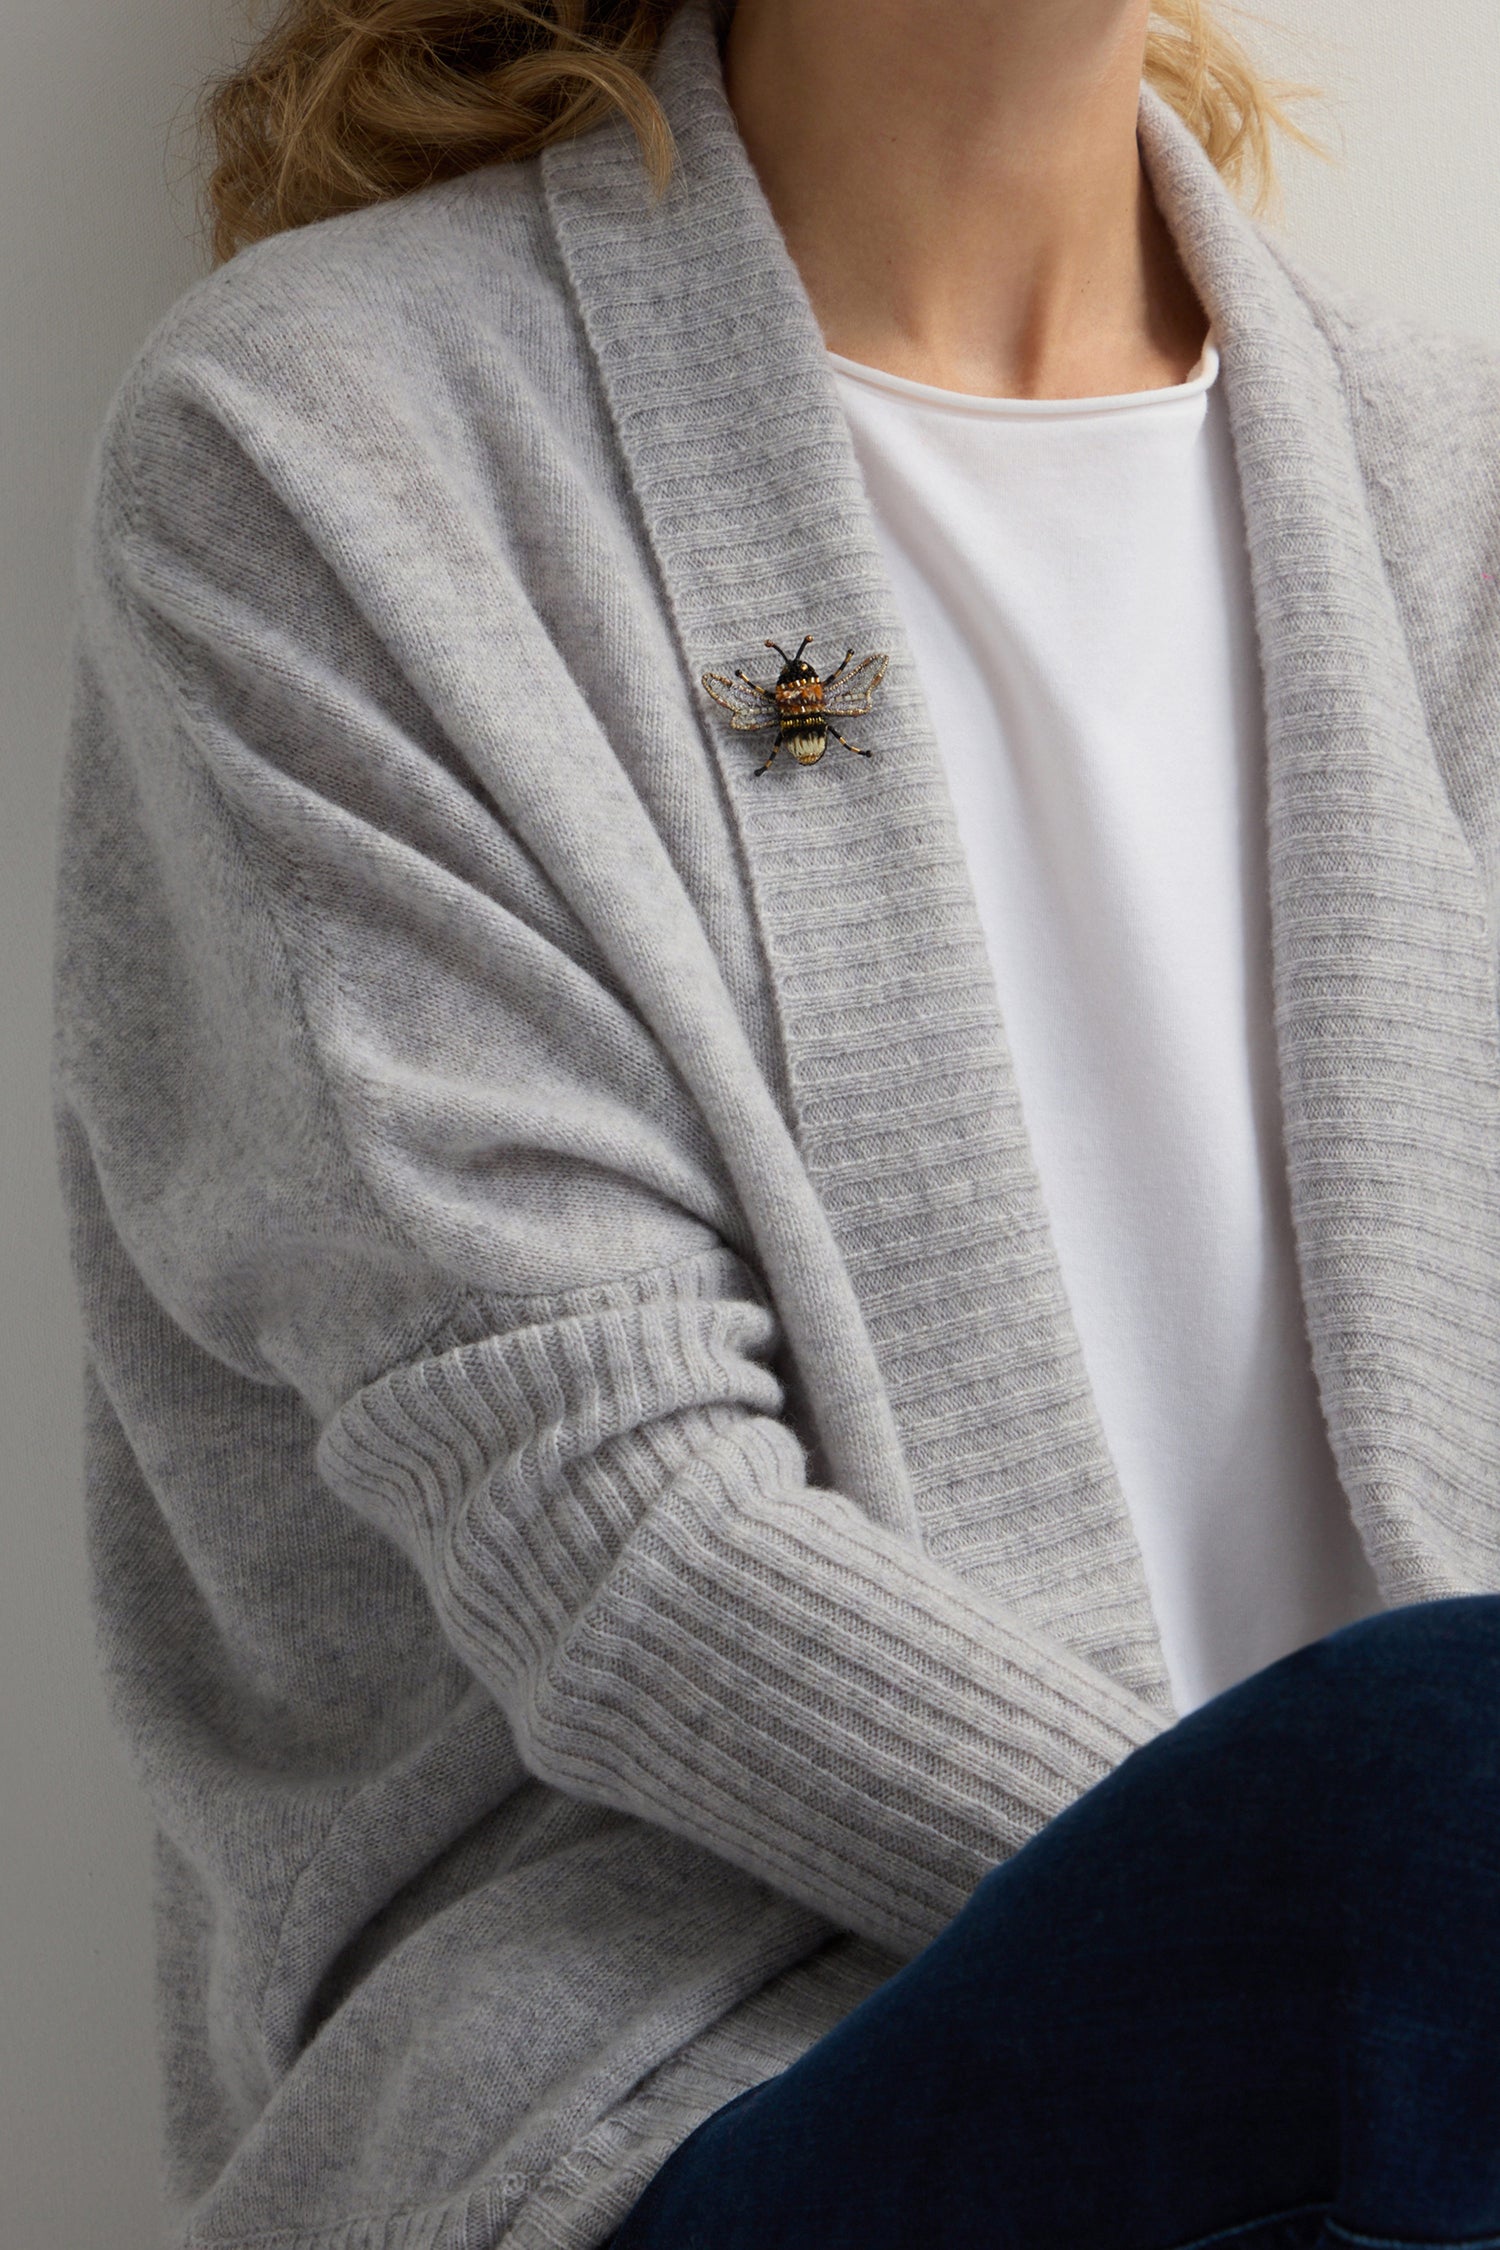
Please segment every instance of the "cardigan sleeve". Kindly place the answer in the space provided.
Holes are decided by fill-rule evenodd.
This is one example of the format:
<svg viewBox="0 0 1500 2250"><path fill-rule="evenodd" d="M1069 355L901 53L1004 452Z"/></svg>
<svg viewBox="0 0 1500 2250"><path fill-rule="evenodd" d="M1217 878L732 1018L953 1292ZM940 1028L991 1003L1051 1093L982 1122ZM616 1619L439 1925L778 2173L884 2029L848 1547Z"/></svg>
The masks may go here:
<svg viewBox="0 0 1500 2250"><path fill-rule="evenodd" d="M526 1768L569 1795L644 1818L705 1848L842 1927L907 1955L935 1935L983 1874L1165 1723L1161 1714L813 1480L776 1368L779 1327L704 1121L557 876L476 786L364 621L343 575L200 403L142 444L139 399L106 432L82 537L72 725L63 793L56 960L56 1103L63 1130L86 1151L92 1213L166 1317L243 1380L286 1389L310 1410L317 1472L340 1501L394 1542L419 1573L446 1641L501 1708ZM201 1574L233 1573L246 1526L226 1516Z"/></svg>

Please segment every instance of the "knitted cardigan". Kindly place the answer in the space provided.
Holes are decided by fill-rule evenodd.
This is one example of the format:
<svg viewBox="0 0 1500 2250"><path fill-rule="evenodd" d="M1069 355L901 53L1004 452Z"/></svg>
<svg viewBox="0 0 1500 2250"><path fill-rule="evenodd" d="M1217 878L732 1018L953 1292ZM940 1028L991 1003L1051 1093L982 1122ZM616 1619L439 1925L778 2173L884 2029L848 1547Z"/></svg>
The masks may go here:
<svg viewBox="0 0 1500 2250"><path fill-rule="evenodd" d="M74 698L62 791L55 944L57 1152L85 1338L85 1485L101 1658L114 1716L155 1813L166 2194L181 2250L591 2250L696 2121L794 2058L942 1928L982 1874L1174 1717L1142 1567L1061 1284L950 797L814 317L725 102L713 0L686 0L653 66L679 169L658 205L624 123L263 242L187 289L126 372L97 439L79 533ZM1413 331L1303 278L1236 205L1183 125L1147 91L1140 133L1158 199L1217 331L1245 503L1268 718L1266 857L1286 1164L1311 1354L1347 1500L1389 1604L1500 1586L1500 1078L1494 902L1500 840L1500 368L1480 350ZM889 650L860 757L771 767L697 684L811 633L814 660Z"/></svg>

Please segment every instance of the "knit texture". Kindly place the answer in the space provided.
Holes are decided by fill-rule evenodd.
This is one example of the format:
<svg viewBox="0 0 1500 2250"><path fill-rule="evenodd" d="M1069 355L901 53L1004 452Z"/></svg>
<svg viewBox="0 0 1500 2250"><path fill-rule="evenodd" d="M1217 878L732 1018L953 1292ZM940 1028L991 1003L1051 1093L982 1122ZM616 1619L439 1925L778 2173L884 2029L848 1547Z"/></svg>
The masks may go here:
<svg viewBox="0 0 1500 2250"><path fill-rule="evenodd" d="M126 372L98 437L78 541L78 624L57 886L54 1113L85 1341L86 1493L100 1649L114 1714L156 1814L165 2173L175 2250L592 2250L694 2123L799 2054L942 1927L981 1876L1173 1716L1142 1566L1073 1332L940 760L815 322L726 107L711 0L686 0L654 67L679 166L659 208L624 125L256 245L183 295ZM1496 363L1294 275L1160 101L1143 97L1142 140L1160 201L1218 331L1244 491L1269 718L1267 857L1288 1176L1314 1365L1354 1517L1390 1602L1500 1585L1500 1078L1494 933L1500 793ZM696 682L808 631L818 659L889 649L864 758L758 764Z"/></svg>

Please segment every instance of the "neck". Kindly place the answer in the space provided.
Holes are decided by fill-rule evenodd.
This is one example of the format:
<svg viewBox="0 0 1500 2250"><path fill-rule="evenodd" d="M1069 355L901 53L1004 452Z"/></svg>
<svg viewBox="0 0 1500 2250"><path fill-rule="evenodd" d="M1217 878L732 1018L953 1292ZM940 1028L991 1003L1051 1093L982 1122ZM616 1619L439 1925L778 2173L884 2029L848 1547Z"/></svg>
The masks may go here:
<svg viewBox="0 0 1500 2250"><path fill-rule="evenodd" d="M1201 354L1207 323L1150 193L1135 135L1150 0L737 0L724 55L727 95L746 148L831 350L856 361L946 388L996 396L1073 397L1161 387L1184 380Z"/></svg>

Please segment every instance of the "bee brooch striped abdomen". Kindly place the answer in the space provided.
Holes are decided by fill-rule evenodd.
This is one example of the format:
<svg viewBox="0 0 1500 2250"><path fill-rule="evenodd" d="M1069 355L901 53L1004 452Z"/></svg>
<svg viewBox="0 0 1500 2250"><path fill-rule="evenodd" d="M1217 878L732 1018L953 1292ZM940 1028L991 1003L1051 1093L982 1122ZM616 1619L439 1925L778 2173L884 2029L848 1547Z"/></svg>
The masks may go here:
<svg viewBox="0 0 1500 2250"><path fill-rule="evenodd" d="M776 728L777 736L768 758L753 772L763 774L783 748L801 765L813 765L823 757L830 734L855 755L871 756L870 750L848 740L831 721L868 713L889 661L887 652L871 653L849 668L855 651L851 647L833 672L822 678L802 656L814 637L808 634L792 657L772 639L763 644L782 657L783 667L774 684L755 683L738 667L732 676L710 672L700 675L705 692L731 713L731 725L737 732Z"/></svg>

